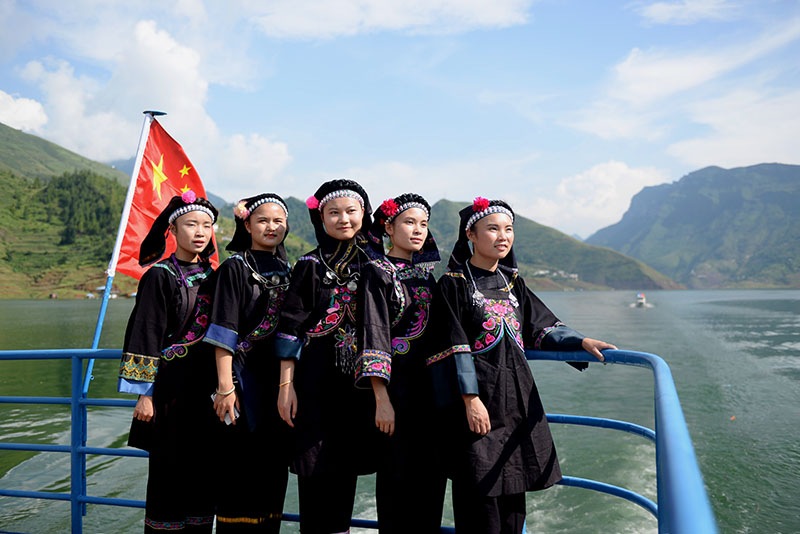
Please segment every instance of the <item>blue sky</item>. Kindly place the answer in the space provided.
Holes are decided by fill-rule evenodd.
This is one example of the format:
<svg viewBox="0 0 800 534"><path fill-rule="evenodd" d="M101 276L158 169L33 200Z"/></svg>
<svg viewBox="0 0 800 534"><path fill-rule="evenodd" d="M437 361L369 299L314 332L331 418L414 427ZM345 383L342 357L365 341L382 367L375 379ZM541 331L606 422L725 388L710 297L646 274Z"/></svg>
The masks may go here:
<svg viewBox="0 0 800 534"><path fill-rule="evenodd" d="M507 199L520 214L582 238L620 219L634 194L645 186L674 181L689 172L710 165L733 167L765 162L800 163L800 5L797 1L759 0L570 1L492 0L303 0L204 2L13 1L0 0L0 122L46 138L95 160L110 161L134 156L144 108L168 111L161 123L183 146L209 189L230 201L267 190L305 199L324 180L342 176L356 179L366 187L374 203L411 190L429 199L471 200L475 195Z"/></svg>

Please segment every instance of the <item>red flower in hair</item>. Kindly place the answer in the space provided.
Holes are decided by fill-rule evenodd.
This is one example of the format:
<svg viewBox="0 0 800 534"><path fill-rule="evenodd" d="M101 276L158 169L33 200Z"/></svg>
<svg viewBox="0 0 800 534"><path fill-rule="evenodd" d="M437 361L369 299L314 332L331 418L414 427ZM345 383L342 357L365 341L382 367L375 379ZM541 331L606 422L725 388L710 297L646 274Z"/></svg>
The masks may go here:
<svg viewBox="0 0 800 534"><path fill-rule="evenodd" d="M181 196L182 199L184 203L190 204L194 202L195 202L196 198L197 198L195 192L190 189L188 190L183 192Z"/></svg>
<svg viewBox="0 0 800 534"><path fill-rule="evenodd" d="M386 216L391 217L397 214L399 210L399 207L396 202L392 199L386 199L381 205L381 209Z"/></svg>
<svg viewBox="0 0 800 534"><path fill-rule="evenodd" d="M490 202L488 199L481 197L475 197L472 208L474 212L480 212L488 209Z"/></svg>

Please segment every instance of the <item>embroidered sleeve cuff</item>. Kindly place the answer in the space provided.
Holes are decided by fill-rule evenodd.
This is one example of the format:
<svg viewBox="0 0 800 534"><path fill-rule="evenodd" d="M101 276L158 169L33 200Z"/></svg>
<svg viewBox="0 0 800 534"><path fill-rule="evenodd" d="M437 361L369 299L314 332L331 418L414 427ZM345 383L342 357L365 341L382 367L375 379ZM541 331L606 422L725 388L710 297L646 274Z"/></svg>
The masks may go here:
<svg viewBox="0 0 800 534"><path fill-rule="evenodd" d="M119 378L135 382L145 382L150 383L154 382L157 373L160 358L156 356L142 355L124 352L121 359L120 366Z"/></svg>
<svg viewBox="0 0 800 534"><path fill-rule="evenodd" d="M459 352L454 355L456 364L458 383L461 395L479 394L478 382L473 358L472 354L468 352Z"/></svg>
<svg viewBox="0 0 800 534"><path fill-rule="evenodd" d="M216 324L211 324L208 329L205 336L204 341L227 350L232 353L235 353L238 340L238 333L234 331L218 325Z"/></svg>
<svg viewBox="0 0 800 534"><path fill-rule="evenodd" d="M297 337L281 333L277 333L275 337L274 344L275 353L278 358L283 360L292 359L298 360L304 343Z"/></svg>
<svg viewBox="0 0 800 534"><path fill-rule="evenodd" d="M123 378L119 378L118 383L118 391L122 393L127 393L152 396L153 394L154 384L151 382L141 382L130 380Z"/></svg>
<svg viewBox="0 0 800 534"><path fill-rule="evenodd" d="M370 388L371 386L368 380L365 383L364 379L369 377L376 376L382 378L388 383L391 375L391 355L385 352L378 350L363 350L356 363L356 370L355 383L358 388Z"/></svg>

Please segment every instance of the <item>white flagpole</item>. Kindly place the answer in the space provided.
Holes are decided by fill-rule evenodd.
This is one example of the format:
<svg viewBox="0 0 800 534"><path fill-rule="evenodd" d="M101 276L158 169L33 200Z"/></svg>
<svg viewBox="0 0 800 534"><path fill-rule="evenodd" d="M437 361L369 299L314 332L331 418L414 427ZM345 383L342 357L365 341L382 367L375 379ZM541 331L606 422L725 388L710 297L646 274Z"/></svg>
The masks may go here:
<svg viewBox="0 0 800 534"><path fill-rule="evenodd" d="M137 181L142 162L147 140L149 136L150 126L155 116L167 115L166 113L157 111L144 111L145 116L141 132L135 161L124 204L117 235L111 259L106 272L108 276L113 277L118 263L121 245L126 230Z"/></svg>
<svg viewBox="0 0 800 534"><path fill-rule="evenodd" d="M124 205L116 240L109 265L106 272L107 276L106 284L92 344L92 349L98 348L101 333L116 267L123 237L126 229L139 172L149 133L151 124L155 116L167 115L159 111L144 111L145 116L140 136L135 162ZM88 391L89 383L92 378L91 374L93 369L94 359L90 359L85 377L83 390L84 396Z"/></svg>

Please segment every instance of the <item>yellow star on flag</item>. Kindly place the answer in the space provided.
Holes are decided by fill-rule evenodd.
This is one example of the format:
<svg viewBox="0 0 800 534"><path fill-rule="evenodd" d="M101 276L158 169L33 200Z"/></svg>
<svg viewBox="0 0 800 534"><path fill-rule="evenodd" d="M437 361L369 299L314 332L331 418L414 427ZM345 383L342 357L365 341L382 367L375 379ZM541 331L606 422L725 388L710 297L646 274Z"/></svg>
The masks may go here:
<svg viewBox="0 0 800 534"><path fill-rule="evenodd" d="M181 168L179 172L183 178L184 177L189 173L189 170L191 170L191 167L184 165L182 169Z"/></svg>
<svg viewBox="0 0 800 534"><path fill-rule="evenodd" d="M181 193L185 193L191 190L191 188L187 185L189 184L185 184L183 188L181 189Z"/></svg>
<svg viewBox="0 0 800 534"><path fill-rule="evenodd" d="M161 193L160 188L162 183L166 181L168 178L163 171L163 154L161 154L160 162L157 166L153 164L153 190L157 191L158 197L161 201Z"/></svg>

